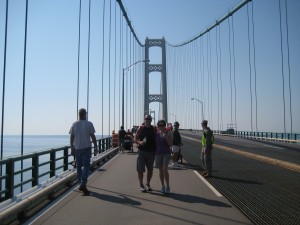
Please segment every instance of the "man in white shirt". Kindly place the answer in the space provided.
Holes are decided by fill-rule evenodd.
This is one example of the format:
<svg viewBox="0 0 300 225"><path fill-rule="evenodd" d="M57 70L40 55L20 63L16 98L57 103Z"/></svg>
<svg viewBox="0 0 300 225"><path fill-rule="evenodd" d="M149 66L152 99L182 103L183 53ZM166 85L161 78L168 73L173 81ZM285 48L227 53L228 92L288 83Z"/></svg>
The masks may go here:
<svg viewBox="0 0 300 225"><path fill-rule="evenodd" d="M90 137L94 145L94 155L98 154L98 149L95 134L95 130L92 122L88 121L86 116L87 114L86 110L82 107L79 111L79 120L73 123L69 133L70 135L70 142L72 154L75 154L75 157L77 165L77 175L80 186L79 189L81 192L82 190L85 195L89 195L90 193L86 187L90 167L91 149L91 142Z"/></svg>

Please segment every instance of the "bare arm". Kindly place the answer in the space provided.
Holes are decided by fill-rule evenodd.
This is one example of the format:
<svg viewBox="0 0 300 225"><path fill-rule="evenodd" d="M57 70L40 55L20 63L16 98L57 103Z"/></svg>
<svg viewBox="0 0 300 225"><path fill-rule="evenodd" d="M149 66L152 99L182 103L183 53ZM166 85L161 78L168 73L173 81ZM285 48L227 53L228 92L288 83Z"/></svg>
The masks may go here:
<svg viewBox="0 0 300 225"><path fill-rule="evenodd" d="M172 132L167 132L166 138L167 140L168 145L171 146L172 146L173 142L173 137Z"/></svg>

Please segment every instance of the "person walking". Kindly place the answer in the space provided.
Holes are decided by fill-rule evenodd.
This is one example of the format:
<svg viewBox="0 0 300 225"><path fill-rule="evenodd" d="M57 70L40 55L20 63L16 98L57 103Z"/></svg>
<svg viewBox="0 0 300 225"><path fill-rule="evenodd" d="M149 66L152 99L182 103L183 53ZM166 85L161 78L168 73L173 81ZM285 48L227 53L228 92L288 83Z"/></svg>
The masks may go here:
<svg viewBox="0 0 300 225"><path fill-rule="evenodd" d="M168 166L171 156L171 148L173 141L173 136L171 131L167 131L166 127L166 123L165 120L159 120L157 124L158 128L157 136L156 137L156 141L157 145L155 155L155 160L156 166L159 170L159 175L162 186L161 188L161 192L166 194L170 193L169 176L168 170Z"/></svg>
<svg viewBox="0 0 300 225"><path fill-rule="evenodd" d="M138 177L140 184L140 191L144 192L151 191L152 191L150 184L151 179L153 174L153 167L155 156L155 151L156 145L155 141L156 133L156 129L155 127L151 125L152 118L150 115L146 115L144 125L141 125L138 129L135 138L135 143L136 143L138 147L137 158L137 167ZM147 178L146 185L143 184L143 178L145 170L145 166L147 169Z"/></svg>
<svg viewBox="0 0 300 225"><path fill-rule="evenodd" d="M93 123L87 120L87 112L83 107L79 111L79 120L73 123L69 132L70 136L70 140L71 150L73 155L75 154L77 172L77 176L79 184L79 191L83 191L84 195L89 195L90 193L86 186L90 167L91 149L91 142L90 137L94 145L94 155L98 155L98 148Z"/></svg>
<svg viewBox="0 0 300 225"><path fill-rule="evenodd" d="M213 141L213 133L209 127L206 125L208 125L208 121L207 120L203 120L201 124L203 129L202 139L202 143L201 160L205 171L202 175L206 178L212 177L212 153L213 145L212 147Z"/></svg>
<svg viewBox="0 0 300 225"><path fill-rule="evenodd" d="M126 134L127 134L126 131L125 131L123 126L121 126L119 132L118 130L119 142L119 149L123 154L124 150L124 146Z"/></svg>
<svg viewBox="0 0 300 225"><path fill-rule="evenodd" d="M180 148L182 144L181 140L181 136L178 129L179 129L180 124L176 121L175 123L174 121L173 128L174 128L172 132L173 136L172 153L173 153L172 158L173 163L172 164L171 166L173 167L177 167L179 166L178 162L178 158L180 153Z"/></svg>

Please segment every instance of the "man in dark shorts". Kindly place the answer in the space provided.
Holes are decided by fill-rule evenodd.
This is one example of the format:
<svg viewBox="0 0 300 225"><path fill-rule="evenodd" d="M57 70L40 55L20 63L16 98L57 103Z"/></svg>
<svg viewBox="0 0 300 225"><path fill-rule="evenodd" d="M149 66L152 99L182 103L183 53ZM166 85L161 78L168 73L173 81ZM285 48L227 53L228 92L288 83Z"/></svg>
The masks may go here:
<svg viewBox="0 0 300 225"><path fill-rule="evenodd" d="M155 151L156 145L155 141L156 135L156 129L155 127L151 125L152 118L149 114L145 116L145 121L144 125L140 126L136 134L135 141L138 146L137 168L139 183L140 181L140 191L144 192L151 191L152 191L150 184L151 179L153 174L153 167L155 156ZM143 183L143 175L145 171L145 166L147 169L147 182L145 186Z"/></svg>

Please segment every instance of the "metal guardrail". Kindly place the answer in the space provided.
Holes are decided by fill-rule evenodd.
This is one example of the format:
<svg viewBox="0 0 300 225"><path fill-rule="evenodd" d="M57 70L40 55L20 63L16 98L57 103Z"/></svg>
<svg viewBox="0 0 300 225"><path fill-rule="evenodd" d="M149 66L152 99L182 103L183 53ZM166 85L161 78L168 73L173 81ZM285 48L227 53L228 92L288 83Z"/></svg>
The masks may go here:
<svg viewBox="0 0 300 225"><path fill-rule="evenodd" d="M70 146L64 146L66 147L57 148L14 157L11 157L6 159L0 160L0 165L4 174L0 178L0 182L2 182L2 190L0 190L1 202L8 199L13 198L16 194L16 189L21 187L28 186L23 191L36 186L40 183L40 179L43 177L48 176L48 180L49 179L57 175L57 171L62 170L67 171L71 165L73 161L73 156L69 153L71 153ZM105 151L111 148L111 137L97 140L99 148L100 153ZM25 166L21 170L18 165L26 160ZM19 179L19 177L23 176L26 172L28 176L24 179Z"/></svg>
<svg viewBox="0 0 300 225"><path fill-rule="evenodd" d="M296 143L300 143L300 134L292 133L293 134L287 133L265 132L258 132L240 131L236 131L232 132L234 133L225 131L213 130L214 134L224 135L229 136L233 136L241 138L256 139L264 140L281 142ZM193 132L202 132L202 130L184 129L181 130L185 130Z"/></svg>
<svg viewBox="0 0 300 225"><path fill-rule="evenodd" d="M45 201L50 201L65 190L75 182L72 181L76 180L77 175L76 173L76 169L72 168L65 171L60 174L53 177L40 184L25 191L12 198L0 203L0 224L10 224L14 221L14 224L22 224L22 221L26 220L32 213L37 211L45 205ZM100 165L98 164L105 161L109 158L118 153L119 149L118 147L116 148L110 148L103 151L91 159L91 167L94 167Z"/></svg>

